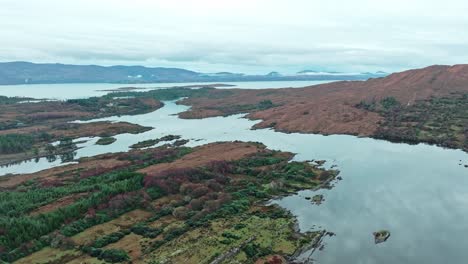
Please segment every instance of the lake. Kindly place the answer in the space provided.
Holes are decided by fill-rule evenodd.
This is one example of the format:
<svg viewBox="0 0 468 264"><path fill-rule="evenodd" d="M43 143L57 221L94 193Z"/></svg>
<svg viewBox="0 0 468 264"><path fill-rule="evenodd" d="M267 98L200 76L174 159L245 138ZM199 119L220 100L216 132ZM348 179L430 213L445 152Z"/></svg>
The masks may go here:
<svg viewBox="0 0 468 264"><path fill-rule="evenodd" d="M216 84L214 83L170 83L126 84L88 83L90 84L41 84L19 85L0 85L0 95L12 97L28 97L40 99L45 99L43 98L60 100L85 98L95 96L101 96L106 94L110 91L105 91L103 90L115 89L123 87L131 87L153 89L164 88L178 86L209 84ZM334 81L326 80L328 81L268 81L246 82L223 82L223 84L235 85L232 87L219 87L220 89L227 88L245 88L254 89L277 88L283 88L287 87L296 88L332 82Z"/></svg>
<svg viewBox="0 0 468 264"><path fill-rule="evenodd" d="M211 142L237 140L262 142L269 148L296 153L295 160L327 160L326 166L337 165L342 178L332 190L302 191L295 195L272 201L289 210L297 217L301 231L326 229L337 234L325 240L325 250L316 252L312 257L322 264L343 263L383 263L465 263L468 258L468 240L464 238L468 232L468 169L459 164L468 164L468 154L460 150L452 150L424 144L413 145L392 143L387 141L343 135L322 136L313 134L281 133L269 129L253 130L249 129L259 121L248 120L239 115L192 120L179 119L175 114L187 110L187 106L178 105L174 102L165 102L165 107L150 113L133 116L110 117L90 121L125 121L155 128L137 135L127 134L116 135L116 143L107 146L93 145L98 138L89 138L76 153L76 158L95 155L108 152L126 151L130 145L142 140L158 138L169 134L180 135L185 139L191 139L187 146L196 146ZM60 161L49 162L45 159L39 159L37 163L33 161L0 168L0 174L32 172L60 165ZM375 246L372 232L385 228L391 232L391 236L387 242ZM319 206L310 203L305 197L323 193L326 202ZM67 91L61 90L59 97L66 98Z"/></svg>

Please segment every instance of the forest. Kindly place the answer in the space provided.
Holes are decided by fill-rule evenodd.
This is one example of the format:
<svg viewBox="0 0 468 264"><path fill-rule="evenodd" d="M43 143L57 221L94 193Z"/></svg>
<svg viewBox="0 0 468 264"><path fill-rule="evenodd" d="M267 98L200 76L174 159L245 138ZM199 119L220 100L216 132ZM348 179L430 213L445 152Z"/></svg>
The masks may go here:
<svg viewBox="0 0 468 264"><path fill-rule="evenodd" d="M29 135L15 134L8 134L4 135L0 135L0 154L9 154L27 151L27 150L31 149L32 145L35 141L33 136Z"/></svg>

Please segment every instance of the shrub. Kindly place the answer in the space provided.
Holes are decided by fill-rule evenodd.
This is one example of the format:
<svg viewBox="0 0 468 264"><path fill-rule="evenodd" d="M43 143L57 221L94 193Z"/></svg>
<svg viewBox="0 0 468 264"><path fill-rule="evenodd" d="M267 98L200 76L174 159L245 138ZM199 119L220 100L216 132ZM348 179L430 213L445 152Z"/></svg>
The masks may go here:
<svg viewBox="0 0 468 264"><path fill-rule="evenodd" d="M388 110L399 107L400 106L400 102L395 98L393 97L386 97L380 101L381 104L384 109Z"/></svg>
<svg viewBox="0 0 468 264"><path fill-rule="evenodd" d="M198 198L206 194L210 191L207 187L203 186L199 186L201 187L198 187L191 192L191 194L193 197Z"/></svg>
<svg viewBox="0 0 468 264"><path fill-rule="evenodd" d="M120 249L110 249L106 250L103 250L98 257L98 259L113 263L115 263L127 261L129 260L129 258L128 254L124 251Z"/></svg>
<svg viewBox="0 0 468 264"><path fill-rule="evenodd" d="M231 239L238 240L240 237L236 235L229 232L223 232L222 236L226 238Z"/></svg>
<svg viewBox="0 0 468 264"><path fill-rule="evenodd" d="M123 238L123 237L129 233L128 231L118 231L120 232L115 232L105 236L103 236L97 239L96 240L93 245L93 246L97 248L101 248L109 244L114 243L118 241Z"/></svg>
<svg viewBox="0 0 468 264"><path fill-rule="evenodd" d="M172 215L178 219L185 219L187 218L190 211L189 209L183 206L181 206L174 209Z"/></svg>
<svg viewBox="0 0 468 264"><path fill-rule="evenodd" d="M257 244L250 243L244 246L243 250L248 257L251 258L257 257L255 258L261 257L272 254L274 252L269 248L264 248Z"/></svg>
<svg viewBox="0 0 468 264"><path fill-rule="evenodd" d="M0 154L9 154L23 152L28 150L31 149L33 142L34 144L34 139L31 135L15 134L8 134L4 135L0 135Z"/></svg>
<svg viewBox="0 0 468 264"><path fill-rule="evenodd" d="M142 223L136 225L131 228L131 231L136 234L139 235L149 238L154 238L161 234L163 230L159 228L152 228L144 224L140 224Z"/></svg>
<svg viewBox="0 0 468 264"><path fill-rule="evenodd" d="M260 102L259 101L258 108L258 109L263 110L265 110L273 107L274 105L271 100L264 100Z"/></svg>
<svg viewBox="0 0 468 264"><path fill-rule="evenodd" d="M204 202L200 199L192 199L189 204L189 207L193 210L197 210L197 211L202 209L203 207Z"/></svg>
<svg viewBox="0 0 468 264"><path fill-rule="evenodd" d="M151 187L146 189L146 193L152 198L150 199L156 199L163 196L164 194L164 193L160 188L156 187Z"/></svg>

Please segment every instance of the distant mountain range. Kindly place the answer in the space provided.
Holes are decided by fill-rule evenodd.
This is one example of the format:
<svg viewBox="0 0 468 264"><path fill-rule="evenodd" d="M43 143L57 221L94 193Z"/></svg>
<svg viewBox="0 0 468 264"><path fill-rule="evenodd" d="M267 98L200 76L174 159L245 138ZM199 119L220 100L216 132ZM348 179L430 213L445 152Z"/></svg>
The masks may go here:
<svg viewBox="0 0 468 264"><path fill-rule="evenodd" d="M172 82L210 82L257 81L306 80L366 80L366 79L386 76L387 74L383 72L369 73L353 73L331 72L323 72L307 70L291 75L283 75L277 72L271 72L265 75L249 75L241 73L220 72L214 73L203 73L177 68L173 68L133 66L112 66L108 67L95 65L40 64L27 62L6 62L0 64L0 85L15 84L37 84L60 83L149 83Z"/></svg>
<svg viewBox="0 0 468 264"><path fill-rule="evenodd" d="M309 70L305 70L297 73L296 75L301 76L349 76L377 76L377 75L381 77L386 75L388 74L382 71L379 71L375 73L368 72L362 73L355 73L335 72L329 72L317 71Z"/></svg>

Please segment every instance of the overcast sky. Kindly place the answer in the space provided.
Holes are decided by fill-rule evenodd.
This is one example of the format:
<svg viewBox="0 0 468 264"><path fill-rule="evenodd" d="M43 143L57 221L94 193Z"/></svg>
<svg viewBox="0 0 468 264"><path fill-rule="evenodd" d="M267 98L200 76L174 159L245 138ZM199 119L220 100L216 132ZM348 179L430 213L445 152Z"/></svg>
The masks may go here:
<svg viewBox="0 0 468 264"><path fill-rule="evenodd" d="M112 65L116 64L177 67L206 72L226 71L256 73L275 71L287 73L307 69L355 72L384 70L389 72L435 64L449 64L468 63L468 0L282 0L49 0L0 0L0 61L16 61L51 62Z"/></svg>

